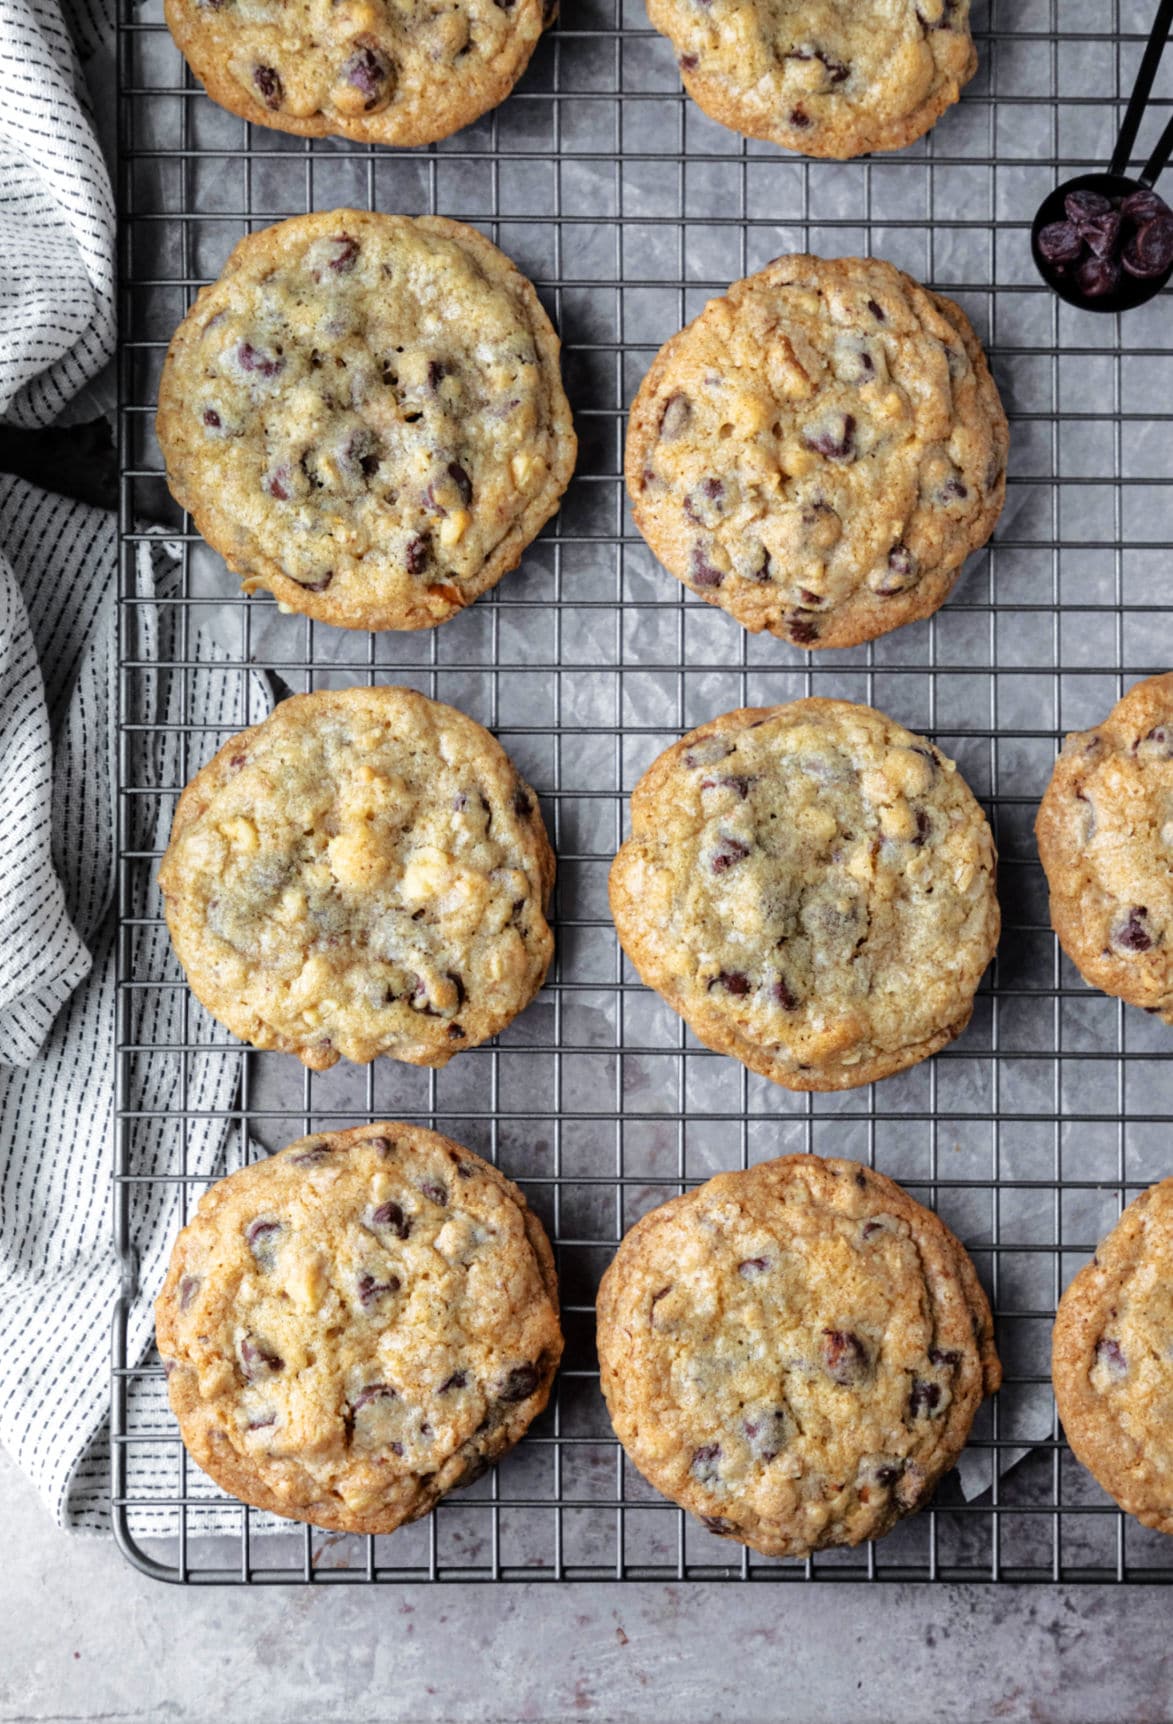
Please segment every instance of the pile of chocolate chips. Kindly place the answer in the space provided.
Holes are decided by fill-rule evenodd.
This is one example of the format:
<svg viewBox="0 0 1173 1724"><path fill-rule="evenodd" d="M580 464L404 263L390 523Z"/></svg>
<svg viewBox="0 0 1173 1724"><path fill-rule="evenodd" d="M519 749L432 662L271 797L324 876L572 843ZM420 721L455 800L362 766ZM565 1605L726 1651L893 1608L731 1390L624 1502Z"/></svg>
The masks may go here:
<svg viewBox="0 0 1173 1724"><path fill-rule="evenodd" d="M1072 278L1086 297L1099 297L1115 292L1121 281L1121 271L1139 279L1152 279L1166 274L1173 265L1173 211L1152 189L1142 188L1120 199L1091 190L1073 190L1065 196L1066 219L1042 227L1036 240L1040 256L1057 275Z"/></svg>

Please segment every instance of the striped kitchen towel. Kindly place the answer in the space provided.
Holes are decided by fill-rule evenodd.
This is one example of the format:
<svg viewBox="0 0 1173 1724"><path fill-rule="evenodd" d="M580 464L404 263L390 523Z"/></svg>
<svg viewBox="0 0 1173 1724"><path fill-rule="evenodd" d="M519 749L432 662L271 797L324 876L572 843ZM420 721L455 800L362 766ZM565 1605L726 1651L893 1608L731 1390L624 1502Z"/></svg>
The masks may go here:
<svg viewBox="0 0 1173 1724"><path fill-rule="evenodd" d="M108 1524L109 1465L104 1426L108 1402L110 1322L120 1279L111 1226L117 939L115 790L117 539L114 513L39 488L26 479L50 440L39 433L107 364L114 347L114 212L109 179L94 131L73 44L108 47L114 23L99 0L85 0L67 29L55 0L0 0L0 466L0 848L0 1436L60 1524L97 1529ZM138 1111L128 1148L135 1175L174 1170L181 1055L130 1073ZM161 542L145 545L131 574L137 593L154 601L136 608L136 656L153 660L176 650L178 566ZM265 710L267 692L259 680L215 672L216 647L195 630L187 653L205 664L188 718L233 730ZM179 1188L162 1180L133 1185L132 1226L145 1290L156 1288L181 1214ZM127 1023L131 1040L154 1045L213 1033L196 1011L186 1025L181 986L132 992ZM237 1083L238 1056L230 1051L191 1061L187 1104L212 1113L231 1107ZM175 736L164 728L155 736L132 732L134 785L174 786L182 770ZM171 796L135 796L128 810L134 847L151 851L165 841ZM180 679L161 673L140 678L138 719L168 724L179 717ZM186 1147L190 1171L218 1172L226 1149L227 1125L214 1121L192 1126ZM165 931L157 925L140 930L135 971L164 978L171 963ZM86 453L85 437L50 442L62 489L89 494L68 451ZM152 1340L149 1299L135 1301L127 1345L140 1358ZM131 913L158 916L151 871L145 869Z"/></svg>

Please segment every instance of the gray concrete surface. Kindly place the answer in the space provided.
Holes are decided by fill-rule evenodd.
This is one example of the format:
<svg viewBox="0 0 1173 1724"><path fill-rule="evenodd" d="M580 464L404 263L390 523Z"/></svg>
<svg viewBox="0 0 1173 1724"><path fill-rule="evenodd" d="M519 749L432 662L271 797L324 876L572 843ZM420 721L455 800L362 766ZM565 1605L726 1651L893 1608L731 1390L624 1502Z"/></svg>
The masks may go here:
<svg viewBox="0 0 1173 1724"><path fill-rule="evenodd" d="M249 1592L161 1587L130 1570L108 1540L68 1538L51 1526L22 1476L0 1454L0 1490L6 1550L0 1573L0 1717L2 1721L203 1724L375 1724L379 1720L412 1720L412 1724L571 1724L788 1724L887 1724L1023 1720L1033 1724L1149 1724L1173 1717L1173 1653L1168 1632L1173 1596L1165 1589L1094 1589L637 1586L282 1589Z"/></svg>

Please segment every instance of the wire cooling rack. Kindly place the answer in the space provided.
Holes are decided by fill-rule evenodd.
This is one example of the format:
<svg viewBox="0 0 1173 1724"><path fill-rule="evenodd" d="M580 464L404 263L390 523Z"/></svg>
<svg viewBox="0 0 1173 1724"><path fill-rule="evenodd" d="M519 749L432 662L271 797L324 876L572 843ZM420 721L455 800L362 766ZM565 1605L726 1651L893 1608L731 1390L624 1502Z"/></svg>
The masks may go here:
<svg viewBox="0 0 1173 1724"><path fill-rule="evenodd" d="M441 145L411 153L286 138L225 116L194 85L156 15L127 1L119 33L122 245L121 992L115 1211L126 1276L113 1347L114 1520L121 1547L141 1569L177 1582L624 1578L1114 1580L1169 1578L1169 1545L1118 1513L1063 1447L1048 1386L1049 1336L1057 1295L1126 1200L1172 1167L1173 1066L1165 1027L1085 988L1053 943L1031 824L1060 734L1098 720L1132 680L1173 663L1168 551L1173 537L1173 341L1169 296L1122 319L1072 312L1034 277L1027 229L1040 198L1058 179L1106 162L1151 19L1151 0L997 0L974 8L981 72L929 139L898 155L843 164L802 160L713 126L682 96L669 47L648 30L640 0L569 0L519 88L495 114ZM300 211L346 205L454 216L477 224L533 278L559 329L580 439L579 468L558 520L497 590L433 634L356 637L279 615L266 599L246 600L167 499L151 422L159 368L171 330L241 234ZM209 1179L189 1158L193 1139L223 1119L230 1139L221 1169L308 1131L381 1116L419 1118L484 1152L521 1181L557 1243L569 1344L554 1403L525 1442L478 1486L389 1538L361 1539L286 1529L220 1497L187 1461L162 1397L158 1358L135 1358L135 1321L156 1288L137 1285L134 1206L161 1193L177 1228ZM254 720L270 691L368 679L408 682L489 724L538 788L559 859L556 963L540 999L492 1046L464 1054L439 1074L394 1065L304 1075L291 1059L241 1050L192 1006L161 940L152 880L159 845L141 838L143 807L168 815L178 788L226 732L194 718L206 628L218 643L227 701ZM962 1233L994 1298L1006 1385L976 1425L963 1476L876 1546L777 1564L717 1540L642 1484L613 1440L598 1389L592 1334L593 1291L620 1235L643 1210L717 1170L796 1150L856 1156L899 1178ZM968 1033L933 1061L880 1085L839 1095L794 1097L701 1048L623 963L606 909L605 879L637 774L680 731L726 709L814 692L866 700L932 736L960 761L997 831L1006 932ZM939 615L852 651L803 655L698 603L657 566L628 522L620 479L625 409L657 345L733 279L795 249L885 256L963 303L985 341L1014 427L1007 511ZM159 521L170 527L178 573L149 604L136 584L137 555ZM171 765L142 777L135 762L164 676L173 696L157 735ZM134 1027L143 995L185 999L180 1036ZM210 1059L229 1062L229 1104L204 1109L199 1075ZM1163 124L1173 90L1169 55L1148 123ZM144 1161L136 1132L150 1113L167 1126Z"/></svg>

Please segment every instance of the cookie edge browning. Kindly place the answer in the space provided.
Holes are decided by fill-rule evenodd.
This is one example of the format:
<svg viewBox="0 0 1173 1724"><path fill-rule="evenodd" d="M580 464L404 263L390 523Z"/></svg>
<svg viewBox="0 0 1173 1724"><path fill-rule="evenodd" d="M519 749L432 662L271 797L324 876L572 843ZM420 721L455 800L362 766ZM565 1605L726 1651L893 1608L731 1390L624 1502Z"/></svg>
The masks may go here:
<svg viewBox="0 0 1173 1724"><path fill-rule="evenodd" d="M169 32L192 73L214 104L253 125L305 138L340 137L354 142L412 148L437 142L455 134L500 106L523 76L539 42L558 16L557 3L545 14L538 0L538 32L530 38L511 37L512 54L501 54L485 68L487 75L500 60L495 77L486 75L485 84L493 92L486 101L481 98L448 108L440 102L422 102L423 111L435 118L412 123L399 115L396 124L395 103L371 116L330 118L321 112L303 117L282 114L251 96L216 53L202 53L203 34L190 10L174 0L164 0L164 15Z"/></svg>
<svg viewBox="0 0 1173 1724"><path fill-rule="evenodd" d="M437 627L466 609L516 567L525 551L559 509L577 462L577 437L561 374L561 341L532 284L505 253L468 224L438 216L410 216L343 208L293 217L243 237L235 245L216 280L203 287L171 338L160 376L155 428L164 462L167 484L175 501L189 513L199 534L239 578L246 594L263 588L291 611L343 629L407 632ZM420 600L409 608L348 601L329 588L318 593L284 573L276 561L259 550L248 563L232 548L215 497L205 498L189 486L186 469L188 407L179 375L189 350L202 335L205 316L228 281L271 247L277 234L306 244L336 229L406 224L454 243L470 254L482 275L507 292L531 331L548 394L551 456L546 484L512 525L463 592L450 580L422 584L420 593L433 596L433 605Z"/></svg>
<svg viewBox="0 0 1173 1724"><path fill-rule="evenodd" d="M1125 1208L1116 1225L1102 1238L1091 1261L1075 1275L1061 1296L1052 1333L1052 1387L1067 1443L1078 1461L1123 1510L1146 1527L1173 1535L1173 1506L1152 1507L1159 1493L1138 1440L1126 1436L1090 1384L1090 1374L1107 1307L1125 1285L1139 1258L1149 1208L1173 1211L1173 1176L1151 1185ZM1138 1454L1138 1463L1129 1467L1125 1452ZM1173 1227L1173 1213L1164 1222Z"/></svg>
<svg viewBox="0 0 1173 1724"><path fill-rule="evenodd" d="M210 1014L247 1045L295 1055L309 1070L325 1071L343 1057L332 1047L327 1054L311 1045L302 1046L276 1034L263 1043L235 1025L246 1020L243 1012L230 1022L185 959L172 915L172 901L183 897L183 880L173 880L176 841L208 810L217 794L233 776L232 757L254 745L258 736L281 715L281 723L294 722L295 716L327 707L349 706L357 695L382 706L385 696L402 697L408 707L421 707L476 730L480 748L490 743L492 756L530 800L530 814L517 817L527 822L536 843L541 915L545 927L544 960L534 990L517 1011L478 1039L468 1037L457 1047L439 1039L429 1058L414 1059L394 1052L381 1055L412 1065L441 1069L456 1054L478 1046L505 1027L531 1003L544 984L554 952L554 937L547 918L556 875L556 860L542 816L538 795L523 777L496 737L464 712L401 685L355 686L347 689L314 691L286 698L265 719L231 737L186 785L177 802L167 848L158 869L157 880L173 950L193 994ZM267 1028L255 1016L247 1019L255 1032ZM199 952L192 954L198 966Z"/></svg>
<svg viewBox="0 0 1173 1724"><path fill-rule="evenodd" d="M802 156L846 162L873 153L887 153L904 149L928 133L959 98L978 70L979 58L968 18L965 33L969 49L964 70L945 79L916 110L882 125L868 126L866 109L856 110L857 126L805 129L767 121L753 111L736 86L724 77L706 75L699 66L690 70L680 64L679 44L667 20L677 11L673 0L647 0L648 18L654 29L669 40L676 52L677 71L688 95L711 120L746 137L766 141ZM831 140L852 137L850 146ZM820 134L830 131L833 138L821 141Z"/></svg>
<svg viewBox="0 0 1173 1724"><path fill-rule="evenodd" d="M710 1051L735 1057L749 1069L784 1088L797 1092L851 1090L918 1065L962 1034L972 1017L977 986L995 953L1001 930L1001 911L996 889L997 852L987 818L959 770L955 779L965 787L986 830L990 848L989 895L992 921L988 949L975 979L974 993L962 1015L927 1041L850 1066L833 1060L824 1070L805 1073L786 1067L752 1041L733 1031L722 1015L685 1007L681 994L664 986L659 978L658 949L639 934L639 898L628 890L623 874L654 824L655 802L683 754L702 740L734 730L747 730L782 713L801 708L809 714L846 708L870 714L887 724L899 724L877 709L859 703L821 697L810 697L769 707L738 709L696 728L661 753L644 772L631 793L631 832L612 861L608 884L609 903L619 942L643 983L660 995Z"/></svg>
<svg viewBox="0 0 1173 1724"><path fill-rule="evenodd" d="M751 276L733 283L726 295L710 300L698 315L664 343L650 365L630 408L625 449L625 479L635 525L660 563L691 593L732 617L750 633L767 632L806 651L854 647L935 613L946 602L969 557L989 542L1004 508L1010 437L1008 419L984 349L963 308L882 259L823 259L812 253L784 254ZM769 613L783 608L776 587L739 591L734 602L722 602L719 589L694 588L684 568L673 567L650 528L649 513L642 505L641 479L658 438L657 395L671 367L699 326L721 314L714 309L731 305L735 317L748 293L776 271L841 269L891 272L904 291L919 295L962 341L973 370L981 412L989 429L998 472L994 486L985 493L985 508L972 525L967 547L955 563L946 563L924 573L908 591L881 597L862 585L841 608L809 613L819 619L819 635L809 643L793 641L783 618L771 623Z"/></svg>
<svg viewBox="0 0 1173 1724"><path fill-rule="evenodd" d="M718 1174L698 1187L649 1211L627 1231L600 1282L596 1303L600 1382L614 1430L631 1463L652 1486L703 1521L713 1508L701 1485L688 1479L682 1490L663 1488L661 1467L642 1465L638 1407L632 1412L624 1389L632 1383L625 1343L623 1283L626 1269L638 1257L642 1243L662 1225L704 1200L703 1195L718 1186L735 1200L747 1178L782 1186L796 1173L804 1177L816 1196L827 1202L842 1178L857 1182L860 1174L887 1211L896 1213L911 1227L920 1253L926 1239L956 1280L971 1321L978 1366L963 1352L968 1378L958 1384L943 1426L940 1465L926 1472L923 1486L914 1503L878 1518L874 1527L849 1542L853 1545L883 1535L899 1520L920 1509L963 1450L982 1400L999 1389L1003 1373L996 1347L992 1310L968 1251L943 1220L887 1176L853 1161L795 1153L744 1170ZM735 1526L718 1534L770 1556L800 1558L836 1542L829 1540L814 1546L788 1536Z"/></svg>
<svg viewBox="0 0 1173 1724"><path fill-rule="evenodd" d="M1173 1023L1173 958L1166 965L1167 980L1165 988L1137 986L1146 980L1146 969L1105 952L1096 938L1078 890L1064 885L1065 875L1078 886L1080 858L1067 842L1063 809L1073 796L1078 757L1065 754L1066 746L1086 732L1068 732L1040 802L1035 821L1036 842L1047 883L1051 925L1061 947L1088 985L1138 1008L1157 1010L1165 1022ZM1173 723L1173 671L1142 679L1127 690L1102 721L1089 729L1111 735L1130 725L1132 711L1151 701L1155 721L1164 712Z"/></svg>
<svg viewBox="0 0 1173 1724"><path fill-rule="evenodd" d="M162 1357L171 1357L176 1337L174 1291L185 1271L187 1242L193 1229L212 1221L230 1189L255 1177L256 1169L282 1164L308 1144L328 1141L332 1149L344 1151L369 1138L389 1135L441 1149L463 1161L475 1163L478 1173L489 1178L518 1206L544 1289L550 1302L557 1338L552 1352L541 1355L541 1379L531 1395L516 1405L513 1416L489 1434L480 1458L488 1466L517 1444L548 1403L564 1348L557 1274L549 1237L518 1186L476 1153L439 1133L403 1122L382 1121L334 1133L318 1133L296 1141L266 1159L218 1180L202 1197L194 1216L175 1238L165 1279L155 1303L156 1343ZM263 1473L225 1443L213 1443L208 1425L193 1418L202 1405L192 1372L181 1366L167 1377L168 1400L186 1449L202 1471L237 1500L288 1519L329 1530L361 1534L385 1534L428 1514L442 1498L468 1481L467 1466L453 1467L454 1456L427 1482L420 1480L419 1506L409 1513L350 1514L343 1505L315 1504L293 1514L287 1501L266 1486Z"/></svg>

